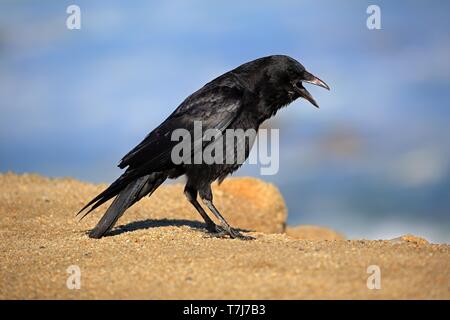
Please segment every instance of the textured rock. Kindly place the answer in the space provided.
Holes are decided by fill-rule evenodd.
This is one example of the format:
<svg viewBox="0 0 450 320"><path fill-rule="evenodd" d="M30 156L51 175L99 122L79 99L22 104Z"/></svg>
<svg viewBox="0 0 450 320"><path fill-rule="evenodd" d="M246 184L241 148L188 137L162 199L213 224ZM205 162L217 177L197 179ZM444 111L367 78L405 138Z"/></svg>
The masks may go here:
<svg viewBox="0 0 450 320"><path fill-rule="evenodd" d="M213 189L215 193L215 200L223 212L229 219L230 224L238 226L246 229L269 233L282 233L285 229L285 224L287 217L287 210L282 196L276 187L273 185L254 178L235 178L226 180L219 186L214 184Z"/></svg>
<svg viewBox="0 0 450 320"><path fill-rule="evenodd" d="M214 203L223 215L232 226L248 230L269 233L280 233L284 232L287 210L281 195L274 185L252 178L232 178L225 180L221 185L213 184ZM54 209L56 204L65 206L66 219L76 221L74 214L86 203L106 187L106 185L95 185L83 183L73 179L51 179L31 174L22 175L4 174L0 176L0 200L7 204L15 205L12 210L21 211L21 215L38 215L51 213ZM115 226L122 226L126 229L146 228L154 220L163 220L159 223L167 225L199 225L202 219L185 197L183 191L185 185L179 183L163 185L150 197L146 197L132 207L121 218ZM77 224L77 228L91 228L95 225L107 208L109 202L95 210L81 222ZM30 210L31 206L35 206L35 210Z"/></svg>
<svg viewBox="0 0 450 320"><path fill-rule="evenodd" d="M181 185L166 186L132 209L118 223L125 227L116 229L111 236L96 240L88 238L86 233L97 221L104 208L97 210L94 216L78 224L73 214L89 199L104 187L79 182L72 179L50 179L32 175L18 176L7 174L0 177L0 299L122 299L334 299L450 299L448 269L450 258L448 245L423 244L417 245L413 240L400 242L359 240L345 241L320 241L300 240L285 234L249 232L256 239L252 241L212 238L204 232L198 216L183 197ZM238 179L226 183L215 191L217 204L231 220L239 226L275 232L281 230L286 213L280 196L274 187L253 179ZM382 290L368 290L366 268L371 265L378 265L382 271ZM68 273L75 265L81 272L81 288L73 291L67 287ZM323 229L292 228L304 236L309 229L308 237L325 238ZM233 205L238 206L234 212L230 210Z"/></svg>
<svg viewBox="0 0 450 320"><path fill-rule="evenodd" d="M418 245L426 245L430 243L426 240L426 239L409 234L389 240L393 243L412 243Z"/></svg>
<svg viewBox="0 0 450 320"><path fill-rule="evenodd" d="M298 239L311 240L345 240L344 236L337 232L328 228L316 226L306 225L300 225L302 226L290 227L288 226L286 229L286 234L291 237Z"/></svg>

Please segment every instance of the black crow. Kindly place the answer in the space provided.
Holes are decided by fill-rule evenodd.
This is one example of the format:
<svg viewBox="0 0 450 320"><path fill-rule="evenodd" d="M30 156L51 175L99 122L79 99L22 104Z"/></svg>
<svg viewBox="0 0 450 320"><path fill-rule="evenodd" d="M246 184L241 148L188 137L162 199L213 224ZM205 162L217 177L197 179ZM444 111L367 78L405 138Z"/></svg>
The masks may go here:
<svg viewBox="0 0 450 320"><path fill-rule="evenodd" d="M123 157L118 166L126 171L105 190L89 202L79 213L90 207L84 216L110 199L116 197L97 225L88 235L92 238L100 238L108 232L127 209L146 195L150 195L167 179L185 175L187 180L184 192L186 196L205 221L207 230L216 235L244 239L251 238L230 227L213 203L213 196L211 190L211 183L217 180L221 182L227 176L239 168L242 163L235 161L231 163L188 163L190 162L175 163L171 156L173 148L179 142L172 139L172 133L177 129L184 129L191 133L194 129L194 122L200 122L204 130L213 129L222 134L228 129L258 130L262 122L276 114L277 110L302 97L318 108L317 103L309 92L304 88L303 83L309 83L329 89L327 84L307 71L298 61L283 55L272 55L246 63L216 78L188 97L180 105L164 122L155 129L139 144ZM214 223L197 200L198 193L203 203L220 222L220 226ZM202 150L209 144L216 140L200 141L193 141L194 150ZM245 149L245 158L247 158L252 142L246 140L236 143ZM233 146L231 151L225 147L225 152L237 152L238 147Z"/></svg>

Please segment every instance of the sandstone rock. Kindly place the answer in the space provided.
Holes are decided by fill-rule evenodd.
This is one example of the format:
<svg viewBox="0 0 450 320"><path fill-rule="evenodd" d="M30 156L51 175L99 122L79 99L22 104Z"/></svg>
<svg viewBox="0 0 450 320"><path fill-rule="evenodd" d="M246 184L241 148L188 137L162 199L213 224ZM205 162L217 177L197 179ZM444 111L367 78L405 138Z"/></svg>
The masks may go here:
<svg viewBox="0 0 450 320"><path fill-rule="evenodd" d="M298 239L311 240L345 240L345 237L339 233L333 230L323 227L307 225L301 225L294 227L286 227L286 234L291 237Z"/></svg>
<svg viewBox="0 0 450 320"><path fill-rule="evenodd" d="M426 240L426 239L409 234L407 234L400 237L389 240L393 243L412 243L418 245L425 245L430 243Z"/></svg>
<svg viewBox="0 0 450 320"><path fill-rule="evenodd" d="M154 196L145 199L126 213L118 223L123 227L113 230L114 235L99 240L88 238L86 233L98 220L105 208L101 208L80 224L74 215L86 201L102 190L105 186L93 185L70 179L52 179L34 175L0 174L0 299L450 299L448 269L450 261L449 245L426 244L418 246L403 241L394 245L387 241L311 241L299 240L285 234L249 233L256 238L251 241L211 238L201 230L200 217L184 198L181 184L163 186ZM217 204L231 221L239 226L274 231L282 230L286 212L282 199L275 187L253 179L233 179L214 189ZM383 271L382 290L368 290L366 267L372 264L380 265ZM81 290L68 290L68 268L79 266L81 273ZM303 226L287 230L291 235L293 230L304 237L325 230L317 227Z"/></svg>
<svg viewBox="0 0 450 320"><path fill-rule="evenodd" d="M269 233L283 233L287 216L287 210L282 197L277 188L273 185L254 178L229 178L220 185L213 184L214 203L223 215L232 226L248 230ZM47 178L32 174L18 175L9 173L0 175L0 200L4 199L6 203L14 204L14 210L20 211L22 215L38 215L51 212L56 205L65 205L67 218L76 221L74 215L81 207L106 187L106 185L94 185L80 182L71 178L55 179ZM147 228L151 226L179 225L202 226L197 222L203 222L200 216L186 199L183 192L184 184L175 183L161 186L151 197L146 197L129 209L121 218L116 225L135 230ZM92 228L97 222L106 209L110 202L95 210L78 225L83 228ZM38 212L29 212L32 207Z"/></svg>

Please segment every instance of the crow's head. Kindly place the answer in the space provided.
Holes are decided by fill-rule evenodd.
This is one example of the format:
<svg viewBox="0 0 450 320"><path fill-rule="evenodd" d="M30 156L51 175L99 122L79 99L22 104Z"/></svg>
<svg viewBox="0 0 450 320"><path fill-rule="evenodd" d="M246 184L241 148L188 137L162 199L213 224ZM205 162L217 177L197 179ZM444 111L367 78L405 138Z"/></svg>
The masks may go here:
<svg viewBox="0 0 450 320"><path fill-rule="evenodd" d="M319 107L317 103L310 93L304 88L303 83L308 83L323 87L328 90L330 90L329 86L326 83L307 71L302 64L290 57L282 55L274 55L276 56L265 57L260 60L260 66L264 69L263 76L265 91L271 95L279 98L285 98L285 102L289 103L300 97L305 99L315 106Z"/></svg>

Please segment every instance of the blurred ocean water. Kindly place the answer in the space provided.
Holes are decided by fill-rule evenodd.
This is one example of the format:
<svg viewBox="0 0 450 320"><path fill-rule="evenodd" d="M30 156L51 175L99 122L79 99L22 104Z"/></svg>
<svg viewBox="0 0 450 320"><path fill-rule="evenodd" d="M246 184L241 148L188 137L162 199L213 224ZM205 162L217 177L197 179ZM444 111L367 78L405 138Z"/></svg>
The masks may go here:
<svg viewBox="0 0 450 320"><path fill-rule="evenodd" d="M77 1L81 9L82 30L68 30L65 26L67 1L1 1L0 7L0 171L33 172L51 176L70 176L91 182L110 182L121 172L115 165L122 156L171 113L184 98L210 80L244 62L269 54L287 54L297 59L331 86L331 91L309 88L321 106L320 111L299 100L281 112L266 125L280 130L280 169L277 175L260 177L277 185L285 197L289 210L289 222L325 225L339 230L349 237L388 238L412 232L435 242L450 242L450 107L450 23L447 16L450 6L447 1L376 1L381 8L382 30L368 30L366 25L368 1L248 1L244 2L170 1L153 2ZM235 174L260 176L258 166L246 165Z"/></svg>

